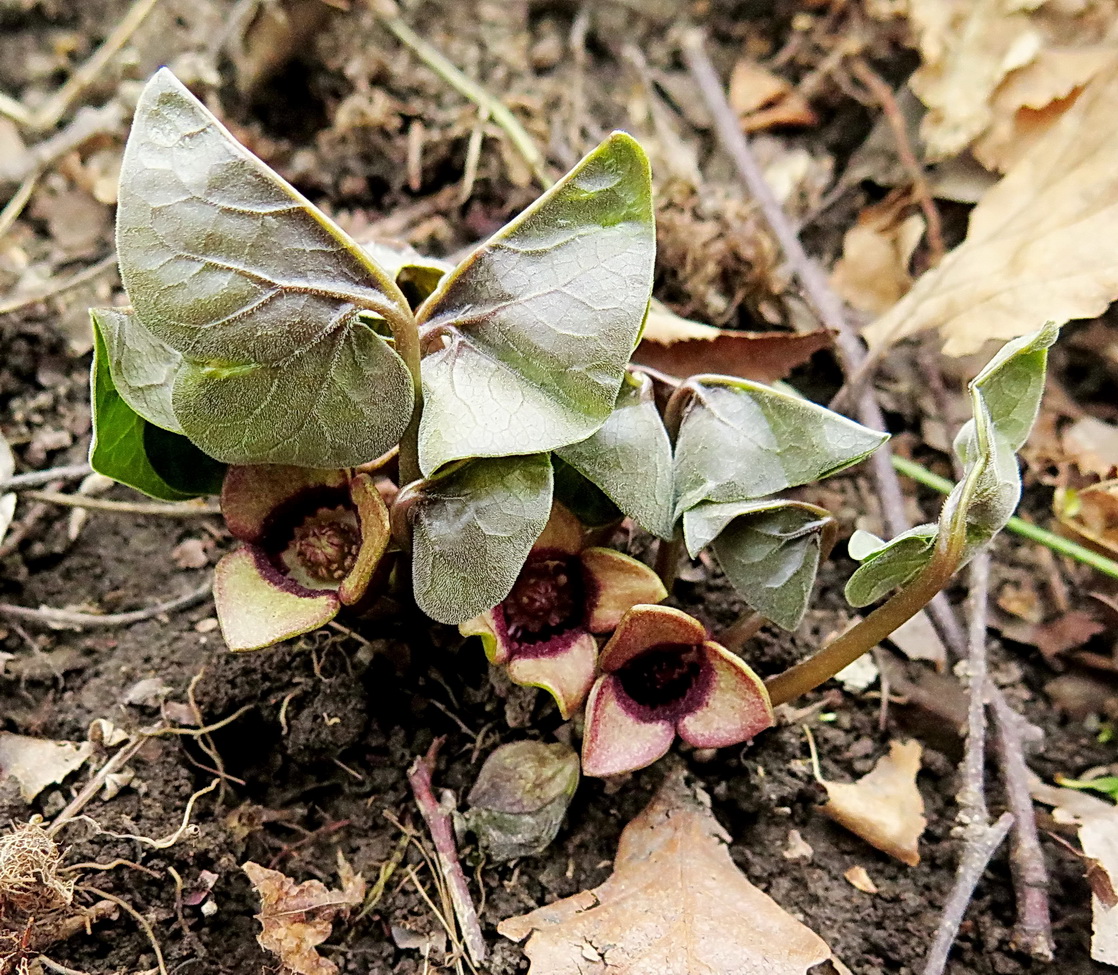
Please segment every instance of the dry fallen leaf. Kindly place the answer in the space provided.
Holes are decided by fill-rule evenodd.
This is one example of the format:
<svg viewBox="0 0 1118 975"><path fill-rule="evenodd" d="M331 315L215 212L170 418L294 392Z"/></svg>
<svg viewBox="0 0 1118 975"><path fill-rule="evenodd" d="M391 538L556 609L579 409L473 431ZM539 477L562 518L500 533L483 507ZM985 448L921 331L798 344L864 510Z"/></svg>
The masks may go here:
<svg viewBox="0 0 1118 975"><path fill-rule="evenodd" d="M334 918L361 904L365 893L365 883L362 877L354 872L338 851L338 869L341 890L329 890L319 880L311 880L298 884L280 872L263 867L249 860L241 866L261 899L261 911L256 916L263 928L257 939L262 948L277 956L282 964L282 972L300 975L336 975L337 965L318 954L316 947L330 936Z"/></svg>
<svg viewBox="0 0 1118 975"><path fill-rule="evenodd" d="M1020 141L1027 141L1036 122L1028 113L1045 111L1054 118L1065 105L1057 106L1104 67L1114 51L1110 37L1118 8L1114 0L1086 0L1070 3L1035 0L907 0L879 12L887 17L906 12L923 62L908 83L929 109L920 127L931 161L955 156L979 139L975 149L983 163L996 166L1013 159Z"/></svg>
<svg viewBox="0 0 1118 975"><path fill-rule="evenodd" d="M821 810L836 822L860 836L876 848L912 866L919 864L918 842L926 825L923 800L916 785L922 751L917 741L902 742L892 741L888 755L881 758L869 773L854 783L840 783L819 779L827 792L829 801Z"/></svg>
<svg viewBox="0 0 1118 975"><path fill-rule="evenodd" d="M734 864L726 846L728 836L700 799L684 785L682 772L671 773L650 805L625 828L620 840L613 874L603 885L500 923L497 931L516 942L532 935L524 949L532 963L529 975L649 975L801 975L827 959L845 972L822 939L749 882Z"/></svg>
<svg viewBox="0 0 1118 975"><path fill-rule="evenodd" d="M635 362L681 378L697 374L714 372L765 383L771 383L784 378L818 351L833 344L831 334L823 329L806 333L778 332L750 332L720 329L681 317L654 301L649 311L641 342L634 356Z"/></svg>
<svg viewBox="0 0 1118 975"><path fill-rule="evenodd" d="M1084 474L1093 474L1103 480L1118 474L1118 426L1085 414L1064 431L1061 439L1064 452Z"/></svg>
<svg viewBox="0 0 1118 975"><path fill-rule="evenodd" d="M728 95L730 105L738 115L744 131L749 132L780 126L809 126L817 124L818 118L805 97L785 80L754 61L744 58L737 60L731 74Z"/></svg>
<svg viewBox="0 0 1118 975"><path fill-rule="evenodd" d="M978 204L972 213L966 240L931 271L922 276L902 300L864 331L871 345L880 346L935 327L942 332L946 354L961 355L979 350L986 341L1018 337L1047 321L1062 322L1100 315L1118 294L1118 235L1112 233L1118 210L1118 70L1111 70L1094 80L1066 114Z"/></svg>
<svg viewBox="0 0 1118 975"><path fill-rule="evenodd" d="M1053 498L1053 510L1060 524L1087 546L1110 556L1118 556L1118 479L1091 485L1081 490L1057 489Z"/></svg>
<svg viewBox="0 0 1118 975"><path fill-rule="evenodd" d="M880 315L893 306L910 288L913 280L909 272L909 265L914 251L924 233L925 225L923 217L916 212L904 217L905 206L901 197L889 197L883 203L863 209L856 223L844 236L843 252L832 273L831 282L836 291L855 309Z"/></svg>
<svg viewBox="0 0 1118 975"><path fill-rule="evenodd" d="M83 765L92 754L93 746L88 742L79 743L35 738L7 732L0 732L0 778L14 777L20 784L21 797L28 802L33 801L40 792L49 785L61 783L65 778Z"/></svg>
<svg viewBox="0 0 1118 975"><path fill-rule="evenodd" d="M844 872L844 878L854 887L860 891L869 894L878 894L879 890L864 867L860 865L854 865Z"/></svg>
<svg viewBox="0 0 1118 975"><path fill-rule="evenodd" d="M1092 928L1091 957L1096 961L1118 966L1118 905L1112 901L1108 904L1107 889L1111 895L1118 884L1118 808L1106 803L1106 809L1083 819L1078 831L1079 840L1085 856L1095 862L1088 864L1087 871L1099 874L1092 884Z"/></svg>

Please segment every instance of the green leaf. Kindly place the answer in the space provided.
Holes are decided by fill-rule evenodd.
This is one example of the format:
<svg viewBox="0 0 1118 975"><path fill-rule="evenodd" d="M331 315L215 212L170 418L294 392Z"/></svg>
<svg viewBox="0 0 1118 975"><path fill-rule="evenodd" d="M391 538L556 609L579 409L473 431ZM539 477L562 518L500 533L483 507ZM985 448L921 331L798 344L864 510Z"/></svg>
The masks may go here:
<svg viewBox="0 0 1118 975"><path fill-rule="evenodd" d="M552 502L552 471L549 456L542 454L527 457L479 459L456 466L408 490L418 492L409 510L412 531L414 595L421 610L440 623L457 624L492 608L509 593L534 543L548 522Z"/></svg>
<svg viewBox="0 0 1118 975"><path fill-rule="evenodd" d="M964 560L968 560L1005 526L1020 500L1021 485L1016 453L1027 438L1038 411L1043 391L1048 350L1058 335L1058 328L1051 324L1007 344L969 385L974 417L963 426L955 440L955 451L964 464L964 476L947 498L937 526L919 526L876 549L858 552L865 559L847 583L846 598L855 606L867 605L909 581L930 561L939 535L959 524L965 532Z"/></svg>
<svg viewBox="0 0 1118 975"><path fill-rule="evenodd" d="M554 453L552 457L554 488L554 500L570 511L585 528L592 529L618 524L624 517L624 513L592 482L580 472Z"/></svg>
<svg viewBox="0 0 1118 975"><path fill-rule="evenodd" d="M689 553L694 557L708 544L726 576L745 601L763 616L785 629L795 629L801 621L810 597L819 563L823 533L832 520L824 509L798 502L766 501L723 503L703 503L686 511L683 516L684 534Z"/></svg>
<svg viewBox="0 0 1118 975"><path fill-rule="evenodd" d="M694 392L684 410L675 447L676 518L701 501L731 502L757 499L830 476L866 458L886 440L888 435L871 430L805 399L753 382L708 375L690 380Z"/></svg>
<svg viewBox="0 0 1118 975"><path fill-rule="evenodd" d="M116 391L133 410L150 423L174 433L183 433L172 407L171 392L174 377L182 363L182 356L169 346L157 339L141 324L136 316L113 309L91 309L90 313L94 329L99 332L105 347L108 365Z"/></svg>
<svg viewBox="0 0 1118 975"><path fill-rule="evenodd" d="M867 532L855 533L848 545L848 552L852 558L862 563L849 579L845 588L846 599L852 606L862 607L877 601L893 589L910 581L927 564L932 554L938 529L934 524L918 525L887 542L879 541L876 547L861 546L854 540Z"/></svg>
<svg viewBox="0 0 1118 975"><path fill-rule="evenodd" d="M372 460L397 443L411 416L414 392L405 364L385 340L359 321L363 314L398 322L412 315L399 288L344 232L252 154L245 150L167 69L160 70L143 90L122 162L116 237L122 277L137 316L152 335L184 357L173 395L174 412L186 433L207 451L229 462L341 467ZM351 366L355 352L367 359L359 369ZM229 416L214 415L222 407L233 410ZM255 376L245 383L228 379Z"/></svg>
<svg viewBox="0 0 1118 975"><path fill-rule="evenodd" d="M420 430L420 467L428 476L444 464L461 458L520 455L552 450L587 439L607 419L614 405L626 365L638 337L651 293L655 243L649 163L638 143L623 133L613 133L547 193L463 261L418 311L426 343L444 342L423 360L424 413Z"/></svg>
<svg viewBox="0 0 1118 975"><path fill-rule="evenodd" d="M93 434L90 452L90 463L94 470L155 498L167 501L180 501L207 494L219 494L224 467L203 453L184 437L151 424L131 408L114 386L104 337L98 323L98 318L94 317L94 359L91 377L91 395L93 419Z"/></svg>
<svg viewBox="0 0 1118 975"><path fill-rule="evenodd" d="M398 405L412 396L411 379L401 360L368 325L357 322L324 338L313 350L278 365L241 367L197 364L187 359L174 382L173 406L187 436L207 453L227 463L244 465L263 463L328 468L354 466L379 456L397 443L404 429L395 422L408 417L397 413ZM386 416L394 418L391 425L385 425Z"/></svg>
<svg viewBox="0 0 1118 975"><path fill-rule="evenodd" d="M673 528L672 510L673 482L671 444L655 403L651 381L647 377L627 373L616 401L614 410L599 429L588 439L557 450L557 455L574 467L595 484L626 514L647 530L663 538L670 538Z"/></svg>

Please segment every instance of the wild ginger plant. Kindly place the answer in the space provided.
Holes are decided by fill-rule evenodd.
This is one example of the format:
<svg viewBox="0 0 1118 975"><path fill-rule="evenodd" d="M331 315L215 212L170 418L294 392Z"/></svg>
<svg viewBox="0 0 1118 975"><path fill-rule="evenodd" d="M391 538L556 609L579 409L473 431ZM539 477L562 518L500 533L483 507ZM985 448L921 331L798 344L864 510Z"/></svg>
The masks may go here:
<svg viewBox="0 0 1118 975"><path fill-rule="evenodd" d="M708 547L756 618L790 630L799 624L836 525L826 510L778 496L846 469L870 455L887 437L785 391L721 375L694 376L677 386L662 417L649 378L629 365L651 298L655 237L649 164L639 144L625 133L613 133L538 200L455 266L378 245L358 243L234 139L166 68L143 91L122 163L117 233L121 275L132 307L94 311L94 468L157 498L176 500L221 491L227 525L243 546L222 558L214 579L222 632L233 650L257 649L319 627L343 610L359 614L381 591L406 589L429 618L480 636L491 661L516 681L548 689L566 718L590 698L583 758L591 774L610 774L651 763L679 736L695 744L724 745L748 739L772 722L772 705L812 689L913 616L1008 519L1021 490L1015 456L1036 415L1053 328L1009 344L971 385L975 413L956 445L968 473L948 500L940 521L885 543L859 533L850 551L863 561L846 591L861 606L899 590L863 621L812 657L766 682L683 613L654 605L668 595L683 548L693 556ZM660 540L659 575L632 558L591 542L627 516Z"/></svg>

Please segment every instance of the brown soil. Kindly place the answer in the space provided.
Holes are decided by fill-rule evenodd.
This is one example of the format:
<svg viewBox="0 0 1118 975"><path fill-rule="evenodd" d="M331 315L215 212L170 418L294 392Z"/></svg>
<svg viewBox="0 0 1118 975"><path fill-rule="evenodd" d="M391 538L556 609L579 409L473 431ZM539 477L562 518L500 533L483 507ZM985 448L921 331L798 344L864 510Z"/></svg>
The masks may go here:
<svg viewBox="0 0 1118 975"><path fill-rule="evenodd" d="M248 710L210 737L226 783L197 802L193 830L164 850L96 831L163 837L179 828L188 798L213 780L213 758L194 737L163 738L136 757L133 782L63 834L67 863L126 859L143 865L82 874L84 882L123 898L153 924L170 972L239 973L277 968L256 943L258 903L239 865L249 858L300 879L334 880L335 848L372 883L400 846L402 824L420 824L404 773L436 736L447 736L435 783L464 797L487 753L504 740L576 736L545 698L508 697L493 684L479 646L415 617L353 623L361 637L331 630L264 652L236 657L225 650L204 606L109 632L43 632L0 623L0 649L14 656L0 672L0 730L82 741L92 720L104 717L127 730L156 721L159 702L124 703L130 688L152 677L166 685L158 696L180 709L191 688L206 723ZM208 89L250 145L309 195L358 228L372 226L435 253L450 254L496 228L536 194L521 160L489 126L469 202L456 200L477 111L401 49L358 2L348 14L328 11L277 73L246 94L236 86L251 71L216 45L240 3L165 1L83 100L96 105L161 63L221 69ZM733 838L732 856L749 878L824 937L853 972L918 971L953 879L959 846L953 830L960 740L952 717L893 706L881 731L877 697L830 689L811 720L827 777L863 775L897 735L914 734L928 746L920 781L929 823L917 869L894 862L822 817L799 722L790 722L739 751L683 756ZM450 57L507 99L560 168L614 125L634 126L626 105L640 89L617 44L629 39L666 82L683 79L668 28L687 11L677 2L590 5L581 109L571 103L573 60L563 50L580 7L566 3L439 2L408 4L407 18ZM171 552L186 539L204 541L211 565L229 545L218 520L177 521L94 513L72 542L65 512L46 508L0 562L0 600L31 606L95 606L108 612L144 606L196 587L206 569L181 570ZM80 321L88 303L104 303L115 280L104 279L0 320L0 427L27 469L81 461L88 443L87 352ZM747 327L767 308L782 308L752 213L708 137L704 144L702 189L687 195L663 186L662 297L695 316ZM618 784L584 781L556 843L539 857L476 869L495 975L524 970L521 948L496 935L497 921L604 881L623 825L646 803L664 772L655 766ZM121 0L0 2L0 89L24 99L53 86L100 41L129 5ZM410 851L370 913L351 925L338 924L323 953L347 972L426 972L420 952L394 946L393 927L438 936L438 924L405 868L431 891L433 879ZM992 670L1011 700L1048 735L1032 766L1046 780L1111 759L1084 722L1061 719L1041 690L1053 675L1032 647L994 644ZM1015 909L1004 850L980 884L948 971L1015 974L1043 968L1009 945ZM86 972L151 971L155 956L134 919L123 912L48 948L54 961ZM1079 861L1046 838L1060 969L1089 972L1090 898ZM793 35L793 3L692 4L715 40L723 69L746 41L776 51ZM840 586L852 566L841 557L821 575L817 606L796 634L762 633L748 653L762 675L783 668L845 622ZM63 275L110 253L109 223L81 250L58 244L59 215L39 201L13 231L28 257ZM871 113L836 90L814 99L824 123L793 139L841 166L872 125ZM721 579L703 568L677 587L677 603L715 626L729 623L742 606ZM856 518L876 516L870 483L858 473L828 484L824 501L850 530ZM0 784L0 822L55 815L72 795L72 785L48 788L29 809L9 780ZM815 222L813 244L830 254L862 199L859 190ZM1045 586L1033 551L1004 538L994 550L998 573L1030 574ZM898 364L889 406L896 423L919 433L919 412ZM901 78L910 57L878 28L871 47L885 75ZM835 368L824 353L801 375L805 387L833 392ZM172 867L189 895L212 870L214 912L176 896ZM881 892L861 894L842 875L851 866L864 865ZM809 860L783 857L793 828L814 848ZM690 278L680 257L693 238L708 242ZM408 133L423 125L423 153L408 169ZM810 71L810 51L785 69L794 79ZM929 681L927 665L902 664L913 680ZM694 93L680 90L680 109L697 113Z"/></svg>

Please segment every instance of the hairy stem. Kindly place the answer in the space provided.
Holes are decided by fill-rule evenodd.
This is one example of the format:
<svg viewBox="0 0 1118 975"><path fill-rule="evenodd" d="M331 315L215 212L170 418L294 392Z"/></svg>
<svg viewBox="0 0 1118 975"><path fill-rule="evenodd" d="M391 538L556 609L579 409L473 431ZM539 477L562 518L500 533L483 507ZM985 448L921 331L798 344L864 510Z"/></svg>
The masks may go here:
<svg viewBox="0 0 1118 975"><path fill-rule="evenodd" d="M655 570L666 590L670 593L677 578L678 568L683 551L684 543L681 529L676 528L670 540L660 539L657 544L655 564Z"/></svg>
<svg viewBox="0 0 1118 975"><path fill-rule="evenodd" d="M399 472L401 485L420 479L421 475L418 458L418 435L423 406L420 339L418 327L414 317L409 313L405 315L393 315L388 321L395 343L395 349L405 363L413 380L414 402L412 414L399 445Z"/></svg>

